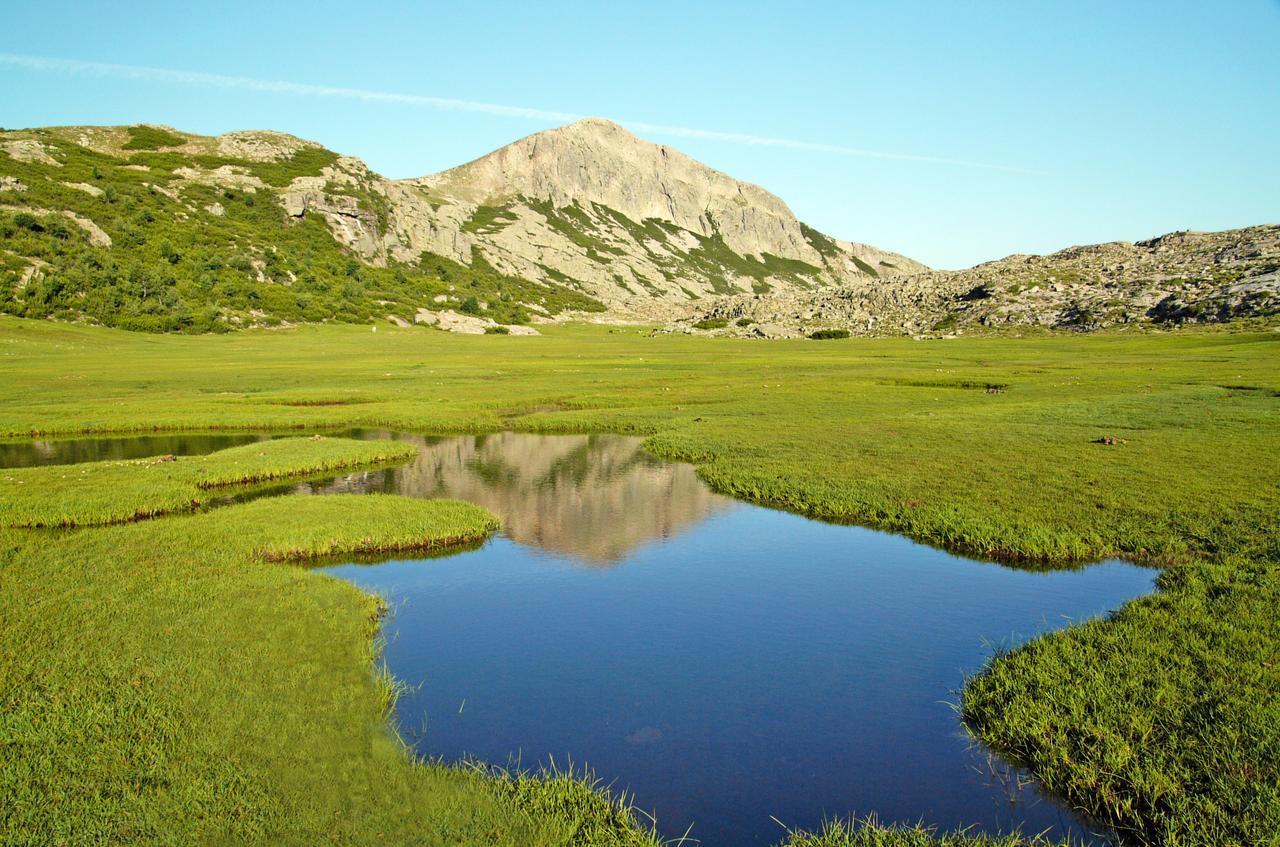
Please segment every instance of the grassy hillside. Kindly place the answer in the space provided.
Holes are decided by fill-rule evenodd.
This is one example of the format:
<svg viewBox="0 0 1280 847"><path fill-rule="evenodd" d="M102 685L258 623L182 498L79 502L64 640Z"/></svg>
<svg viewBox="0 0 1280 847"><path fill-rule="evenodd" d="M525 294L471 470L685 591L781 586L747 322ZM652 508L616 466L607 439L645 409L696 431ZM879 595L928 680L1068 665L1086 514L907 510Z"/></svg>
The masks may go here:
<svg viewBox="0 0 1280 847"><path fill-rule="evenodd" d="M113 327L154 332L217 332L248 325L333 321L358 323L392 314L411 321L418 307L438 308L437 297L504 324L528 321L530 303L553 315L565 309L600 310L600 304L570 287L537 283L499 273L482 260L466 265L424 251L415 262L374 267L342 248L320 216L287 216L275 191L297 177L315 177L339 158L320 147L303 147L282 161L256 161L217 153L210 139L135 126L118 147L103 153L77 143L75 130L0 131L0 178L0 312L21 316L84 320ZM329 185L333 195L350 197L376 230L385 199L365 185ZM220 168L232 169L216 185L208 175ZM13 150L31 150L18 159Z"/></svg>
<svg viewBox="0 0 1280 847"><path fill-rule="evenodd" d="M280 429L355 424L433 431L621 431L645 434L658 454L691 461L721 491L819 516L903 531L929 543L1051 567L1117 554L1166 567L1157 595L1129 604L1117 617L1051 635L994 660L965 690L964 717L984 740L1030 767L1056 794L1121 830L1135 844L1266 845L1280 829L1280 626L1280 497L1274 456L1280 455L1280 333L1193 332L917 342L896 339L761 343L566 326L539 338L460 337L414 328L311 327L200 337L155 337L53 323L0 319L0 433L227 427ZM66 620L79 596L91 603L114 583L84 579L84 562L112 550L107 575L131 568L160 534L187 521L217 521L226 511L71 534L59 591L41 591L45 573L25 531L6 531L5 597L40 596L42 614ZM271 698L287 698L296 686L351 679L331 730L343 745L363 736L379 702L364 658L354 652L372 631L352 598L325 626L351 626L339 644L349 653L312 664L302 639L285 640L272 655L283 670ZM344 770L319 747L308 763L358 799L351 804L388 832L406 832L365 772ZM84 696L106 727L146 701L123 703L128 675L85 680ZM823 838L795 835L796 844L919 844L924 835L831 828ZM152 771L139 759L119 784L122 804L163 776L170 792L193 773ZM262 782L220 778L213 765L204 775L256 810ZM44 655L64 658L71 678L84 669L54 625ZM274 821L289 821L310 799L280 787ZM236 827L249 818L230 817L225 797L209 805L209 827ZM85 658L105 663L132 642L120 632ZM288 604L286 595L266 595L257 613L267 627ZM290 571L261 567L252 576L288 582ZM615 843L603 835L544 843ZM3 630L8 649L22 637L20 627ZM184 673L202 673L204 658L194 657ZM0 792L22 774L8 766ZM166 685L167 665L146 683ZM496 843L519 829L511 818ZM374 769L402 767L374 757ZM275 830L242 830L258 840Z"/></svg>

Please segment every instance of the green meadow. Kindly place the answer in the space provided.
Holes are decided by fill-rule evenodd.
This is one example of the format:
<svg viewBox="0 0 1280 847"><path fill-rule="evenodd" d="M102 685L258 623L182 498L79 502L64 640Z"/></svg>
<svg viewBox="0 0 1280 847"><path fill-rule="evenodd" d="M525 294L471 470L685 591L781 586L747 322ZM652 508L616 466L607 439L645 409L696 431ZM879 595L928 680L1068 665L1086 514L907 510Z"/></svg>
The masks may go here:
<svg viewBox="0 0 1280 847"><path fill-rule="evenodd" d="M200 336L152 335L0 317L0 438L178 430L296 431L299 436L173 461L142 460L0 471L0 688L0 843L200 842L647 845L659 841L626 804L577 774L513 774L413 760L386 720L398 685L378 665L378 600L298 564L320 555L445 546L484 538L496 521L474 505L383 496L262 499L204 510L211 499L264 481L399 461L398 445L311 435L356 425L422 432L623 432L643 435L656 455L691 462L717 491L814 516L891 530L951 550L1051 569L1117 556L1162 568L1158 591L1109 617L1061 631L996 656L960 695L961 715L978 738L1031 771L1056 795L1137 845L1280 845L1280 398L1280 332L1185 331L922 341L845 339L762 342L653 334L633 327L547 326L542 337L458 336L417 327L330 325ZM791 834L792 847L1020 843L834 821L821 832Z"/></svg>

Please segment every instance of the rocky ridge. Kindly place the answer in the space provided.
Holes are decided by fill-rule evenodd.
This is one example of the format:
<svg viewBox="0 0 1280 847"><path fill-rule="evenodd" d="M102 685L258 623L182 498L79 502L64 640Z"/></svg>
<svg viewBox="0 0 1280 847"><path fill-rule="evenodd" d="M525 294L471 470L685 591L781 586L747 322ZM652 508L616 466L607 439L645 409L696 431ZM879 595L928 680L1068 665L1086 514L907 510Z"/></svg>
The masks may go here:
<svg viewBox="0 0 1280 847"><path fill-rule="evenodd" d="M1071 247L1049 255L1015 255L960 271L928 271L869 282L860 281L794 295L783 293L768 297L727 297L705 304L669 326L670 330L756 337L803 337L823 329L847 330L851 335L895 335L940 336L1038 327L1089 331L1111 326L1146 324L1171 325L1280 315L1280 225L1266 225L1220 232L1175 232L1137 243L1119 242Z"/></svg>

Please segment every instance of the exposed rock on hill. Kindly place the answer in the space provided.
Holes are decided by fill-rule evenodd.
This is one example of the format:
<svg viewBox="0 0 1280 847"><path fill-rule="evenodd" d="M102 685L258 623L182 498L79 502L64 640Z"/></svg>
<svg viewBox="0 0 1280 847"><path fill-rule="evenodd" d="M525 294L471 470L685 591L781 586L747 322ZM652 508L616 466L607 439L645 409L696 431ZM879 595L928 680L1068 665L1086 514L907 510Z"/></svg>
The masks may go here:
<svg viewBox="0 0 1280 847"><path fill-rule="evenodd" d="M705 296L802 290L923 270L917 262L872 247L835 240L801 224L780 199L756 186L735 180L664 146L646 142L607 120L591 119L527 137L466 165L431 176L397 182L376 174L360 161L286 134L253 130L206 138L162 126L76 127L0 132L0 188L41 214L0 229L0 309L15 314L86 319L130 328L191 331L298 320L365 320L387 314L411 322L419 310L453 311L508 326L565 314L608 311L610 319L668 320ZM42 215L65 212L98 228L92 246L113 245L109 262L87 253L60 225L45 226ZM436 320L436 326L471 326L477 322ZM315 240L317 229L329 234L328 244Z"/></svg>
<svg viewBox="0 0 1280 847"><path fill-rule="evenodd" d="M754 185L737 181L665 146L645 142L611 121L591 119L532 135L467 164L438 174L407 181L384 180L355 159L340 158L319 177L298 177L281 195L292 215L313 212L325 217L338 240L372 263L413 261L423 250L469 264L479 255L501 273L577 290L626 315L658 317L670 314L670 306L709 295L810 288L845 281L924 269L917 262L869 246L834 240L801 224L779 198ZM355 226L349 202L341 200L340 187L378 195L386 226L377 232L367 222Z"/></svg>
<svg viewBox="0 0 1280 847"><path fill-rule="evenodd" d="M673 327L693 331L699 325L719 334L796 338L824 328L844 328L857 335L941 335L1031 327L1089 330L1121 324L1207 322L1280 315L1280 226L1270 225L1215 233L1177 232L1137 243L1120 242L1072 247L1047 256L1016 255L961 271L930 271L883 280L873 285L858 282L792 296L723 298L703 305Z"/></svg>

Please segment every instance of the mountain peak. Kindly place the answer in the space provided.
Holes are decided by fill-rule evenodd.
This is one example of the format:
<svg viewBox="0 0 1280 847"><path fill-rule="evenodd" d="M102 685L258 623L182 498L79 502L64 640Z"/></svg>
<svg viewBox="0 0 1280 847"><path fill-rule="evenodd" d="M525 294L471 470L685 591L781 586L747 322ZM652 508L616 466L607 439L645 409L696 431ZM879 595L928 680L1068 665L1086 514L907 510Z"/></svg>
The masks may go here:
<svg viewBox="0 0 1280 847"><path fill-rule="evenodd" d="M655 218L705 236L720 235L738 253L757 255L767 252L777 255L818 260L811 247L805 242L795 217L781 199L756 185L738 181L671 148L642 139L618 124L605 118L592 117L530 135L462 166L414 181L449 200L492 206L520 196L550 203L557 207L602 205L638 223Z"/></svg>
<svg viewBox="0 0 1280 847"><path fill-rule="evenodd" d="M547 131L554 132L600 133L622 133L636 137L620 124L607 118L595 116L588 116L573 122Z"/></svg>

